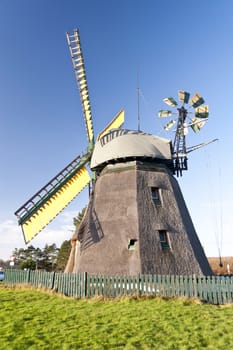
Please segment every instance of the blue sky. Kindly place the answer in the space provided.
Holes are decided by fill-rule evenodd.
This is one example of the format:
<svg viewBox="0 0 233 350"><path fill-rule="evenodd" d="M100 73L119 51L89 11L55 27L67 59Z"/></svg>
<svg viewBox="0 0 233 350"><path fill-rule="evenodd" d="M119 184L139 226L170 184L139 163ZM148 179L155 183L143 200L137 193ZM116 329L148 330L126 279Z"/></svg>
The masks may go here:
<svg viewBox="0 0 233 350"><path fill-rule="evenodd" d="M171 139L174 134L163 131L164 121L157 119L157 111L165 107L162 100L165 96L176 96L179 89L187 90L192 94L199 91L211 108L209 120L198 135L190 133L187 138L188 147L219 137L219 141L189 155L189 170L178 180L201 242L208 256L218 256L218 241L222 241L222 254L226 256L233 255L233 242L231 225L233 191L231 179L232 167L231 154L233 143L232 133L233 69L233 24L232 20L233 4L231 0L164 1L152 0L53 0L0 0L0 42L1 46L0 65L0 148L1 162L0 185L0 258L9 259L14 248L25 247L21 231L13 212L74 158L86 148L87 142L80 101L65 34L77 27L80 31L90 94L95 133L100 132L120 109L125 108L126 128L137 129L137 72L139 72L141 125L142 130ZM58 246L72 235L73 226L72 219L87 203L87 191L84 191L60 216L32 241L32 245L41 247L55 242Z"/></svg>

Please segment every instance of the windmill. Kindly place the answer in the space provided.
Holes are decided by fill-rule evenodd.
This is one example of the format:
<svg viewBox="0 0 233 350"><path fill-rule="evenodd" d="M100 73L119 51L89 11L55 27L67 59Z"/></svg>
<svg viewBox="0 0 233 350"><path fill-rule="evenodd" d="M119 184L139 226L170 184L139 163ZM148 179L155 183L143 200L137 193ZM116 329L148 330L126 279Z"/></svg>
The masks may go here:
<svg viewBox="0 0 233 350"><path fill-rule="evenodd" d="M90 102L85 69L80 40L79 32L76 28L72 34L66 33L67 40L73 64L76 80L78 85L86 129L88 142L87 149L80 155L79 155L64 168L33 196L14 213L18 219L18 223L22 227L25 243L28 243L45 227L86 187L91 185L91 177L87 169L89 163L93 152L94 144L94 135L92 117ZM124 121L124 111L122 110L106 127L98 136L97 139L101 137L111 129L121 127Z"/></svg>
<svg viewBox="0 0 233 350"><path fill-rule="evenodd" d="M21 207L16 212L20 226L22 226L26 243L30 240L48 223L87 185L92 182L88 205L82 221L71 240L72 248L65 272L82 272L108 274L134 275L139 273L148 274L171 274L175 275L192 274L212 274L203 249L197 235L177 181L173 174L184 169L187 150L185 146L181 151L180 147L185 140L185 133L181 133L185 125L186 114L182 125L180 114L178 120L178 127L176 133L176 142L137 130L121 129L124 119L124 111L120 112L106 128L94 139L93 126L83 58L78 30L71 34L67 34L67 38L79 88L88 138L88 148L84 155L80 155ZM91 181L87 168L88 164L94 174ZM161 112L161 116L165 116L165 111ZM168 117L172 114L167 111Z"/></svg>
<svg viewBox="0 0 233 350"><path fill-rule="evenodd" d="M178 91L179 100L183 105L178 107L178 103L176 101L173 97L164 98L163 100L168 106L177 108L177 113L172 110L160 110L157 115L161 118L173 117L177 114L177 117L172 119L164 126L164 130L169 130L174 127L176 127L174 131L175 135L172 147L172 155L173 159L174 171L178 176L181 175L183 170L187 170L187 154L197 149L217 140L217 139L191 147L186 147L186 136L190 128L196 133L200 131L205 124L208 119L209 113L209 109L208 105L203 105L205 102L199 93L195 93L193 97L190 100L190 93L182 90ZM192 106L194 110L189 111Z"/></svg>

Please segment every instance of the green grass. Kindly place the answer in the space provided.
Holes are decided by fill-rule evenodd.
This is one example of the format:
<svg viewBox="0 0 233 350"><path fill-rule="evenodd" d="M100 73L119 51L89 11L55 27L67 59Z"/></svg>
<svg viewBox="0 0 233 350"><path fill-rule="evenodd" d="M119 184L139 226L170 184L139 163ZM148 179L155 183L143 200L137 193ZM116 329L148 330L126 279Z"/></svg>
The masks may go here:
<svg viewBox="0 0 233 350"><path fill-rule="evenodd" d="M156 349L167 350L210 349L217 350L233 349L233 334L232 330L233 312L233 305L221 307L199 303L183 299L171 300L166 300L159 298L145 298L141 299L125 298L114 300L76 300L37 290L7 288L1 285L0 290L0 349L17 350L31 349L35 350L54 349L58 350L83 349L93 350L98 349Z"/></svg>

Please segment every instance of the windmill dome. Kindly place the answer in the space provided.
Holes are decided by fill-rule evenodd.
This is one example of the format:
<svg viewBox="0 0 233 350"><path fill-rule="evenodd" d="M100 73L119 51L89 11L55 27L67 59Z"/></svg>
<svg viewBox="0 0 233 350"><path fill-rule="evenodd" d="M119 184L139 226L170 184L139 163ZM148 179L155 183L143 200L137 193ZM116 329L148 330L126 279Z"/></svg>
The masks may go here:
<svg viewBox="0 0 233 350"><path fill-rule="evenodd" d="M170 164L172 162L171 145L171 141L167 139L156 136L139 131L135 131L124 129L113 129L98 140L95 145L91 161L91 168L94 169L102 168L106 163L114 163L118 161L125 160L143 158L151 159L155 161L158 160L161 162Z"/></svg>

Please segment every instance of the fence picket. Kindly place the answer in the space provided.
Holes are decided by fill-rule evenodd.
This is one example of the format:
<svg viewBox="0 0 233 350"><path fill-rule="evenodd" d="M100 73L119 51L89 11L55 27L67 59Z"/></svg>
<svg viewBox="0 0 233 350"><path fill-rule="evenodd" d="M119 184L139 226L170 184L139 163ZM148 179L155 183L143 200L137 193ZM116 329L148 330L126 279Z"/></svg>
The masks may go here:
<svg viewBox="0 0 233 350"><path fill-rule="evenodd" d="M228 298L227 302L230 303L232 302L233 298L233 281L228 275L227 280L228 284L227 282L228 292Z"/></svg>
<svg viewBox="0 0 233 350"><path fill-rule="evenodd" d="M208 302L213 304L214 299L213 292L213 281L211 277L209 275L207 278L207 282L208 298Z"/></svg>
<svg viewBox="0 0 233 350"><path fill-rule="evenodd" d="M228 303L227 302L227 294L226 283L226 279L223 277L221 277L221 288L222 300L222 304Z"/></svg>

